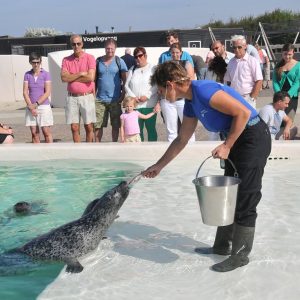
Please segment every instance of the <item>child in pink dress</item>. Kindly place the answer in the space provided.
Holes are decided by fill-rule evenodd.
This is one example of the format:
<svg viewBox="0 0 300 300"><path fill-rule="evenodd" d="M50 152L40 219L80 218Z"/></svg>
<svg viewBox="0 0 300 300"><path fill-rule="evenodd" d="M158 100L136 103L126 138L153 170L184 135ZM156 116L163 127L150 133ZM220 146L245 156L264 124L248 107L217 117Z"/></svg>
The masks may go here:
<svg viewBox="0 0 300 300"><path fill-rule="evenodd" d="M123 101L123 107L126 111L120 116L121 122L120 135L122 143L127 142L141 142L140 133L140 128L138 122L138 118L144 119L148 119L158 112L159 111L154 111L146 115L134 110L137 104L135 98L131 97L126 97Z"/></svg>

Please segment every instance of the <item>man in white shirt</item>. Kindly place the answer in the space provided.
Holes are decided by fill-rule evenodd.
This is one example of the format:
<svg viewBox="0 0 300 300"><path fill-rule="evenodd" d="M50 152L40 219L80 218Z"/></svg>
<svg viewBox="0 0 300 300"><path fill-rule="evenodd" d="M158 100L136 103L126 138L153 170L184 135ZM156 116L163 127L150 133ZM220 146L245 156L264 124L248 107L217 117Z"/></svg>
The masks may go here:
<svg viewBox="0 0 300 300"><path fill-rule="evenodd" d="M250 55L246 52L247 46L246 40L244 36L238 35L234 35L231 39L235 56L229 62L227 66L227 70L224 77L224 83L229 85L233 88L245 98L245 100L255 108L256 108L256 100L262 87L263 78L259 62L257 59Z"/></svg>
<svg viewBox="0 0 300 300"><path fill-rule="evenodd" d="M267 105L260 109L259 114L260 116L268 126L273 140L278 139L290 140L294 139L297 133L297 126L292 127L292 123L293 123L292 119L288 117L284 111L286 107L288 107L290 100L289 94L287 92L279 91L274 94L273 99L273 103ZM283 121L285 125L282 129L281 126Z"/></svg>

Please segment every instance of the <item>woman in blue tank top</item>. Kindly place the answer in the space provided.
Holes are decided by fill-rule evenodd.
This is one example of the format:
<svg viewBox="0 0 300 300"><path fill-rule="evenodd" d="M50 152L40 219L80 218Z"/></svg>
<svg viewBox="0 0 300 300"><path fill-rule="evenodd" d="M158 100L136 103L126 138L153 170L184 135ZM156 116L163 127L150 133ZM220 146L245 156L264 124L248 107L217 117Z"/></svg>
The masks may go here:
<svg viewBox="0 0 300 300"><path fill-rule="evenodd" d="M238 190L235 219L232 225L218 227L213 248L195 248L196 253L230 255L227 259L220 263L213 265L212 269L219 272L226 272L245 265L249 262L248 256L252 248L257 214L256 209L261 197L262 178L266 162L271 150L271 139L268 127L260 118L256 110L252 107L234 89L212 81L193 81L189 79L184 68L174 62L170 61L157 66L155 73L151 76L151 85L158 85L158 90L170 103L174 102L179 98L185 98L184 117L178 137L172 142L162 157L153 165L143 172L143 176L149 178L156 177L165 166L181 152L188 142L196 128L199 119L208 131L222 132L226 139L212 151L212 157L223 159L230 158L237 169L241 182ZM225 162L225 176L233 176L234 171L230 164Z"/></svg>

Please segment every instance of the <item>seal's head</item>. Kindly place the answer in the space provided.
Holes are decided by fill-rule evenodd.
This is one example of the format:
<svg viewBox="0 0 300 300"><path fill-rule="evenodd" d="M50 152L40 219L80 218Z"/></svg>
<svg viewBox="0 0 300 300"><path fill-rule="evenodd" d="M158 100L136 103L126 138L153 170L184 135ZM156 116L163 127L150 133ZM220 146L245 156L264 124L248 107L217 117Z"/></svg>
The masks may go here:
<svg viewBox="0 0 300 300"><path fill-rule="evenodd" d="M128 196L129 192L129 188L127 182L123 181L120 184L113 188L110 192L110 198L114 203L114 205L120 208L121 207Z"/></svg>
<svg viewBox="0 0 300 300"><path fill-rule="evenodd" d="M116 191L114 192L118 192L120 193L122 198L124 198L124 200L128 197L129 193L129 187L127 182L126 181L122 181L118 186L117 185L115 189Z"/></svg>
<svg viewBox="0 0 300 300"><path fill-rule="evenodd" d="M22 201L23 202L19 202L14 205L14 210L16 214L22 215L26 215L30 213L31 211L31 206L28 202Z"/></svg>

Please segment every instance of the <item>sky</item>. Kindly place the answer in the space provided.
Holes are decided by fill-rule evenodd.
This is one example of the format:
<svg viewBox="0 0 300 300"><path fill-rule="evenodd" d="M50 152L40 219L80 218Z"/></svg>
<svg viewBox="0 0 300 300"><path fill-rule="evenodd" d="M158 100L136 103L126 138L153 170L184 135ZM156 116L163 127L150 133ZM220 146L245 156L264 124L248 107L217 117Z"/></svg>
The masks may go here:
<svg viewBox="0 0 300 300"><path fill-rule="evenodd" d="M248 1L236 0L229 1L219 0L212 1L194 0L79 0L54 0L50 1L46 0L22 0L16 1L0 0L0 36L6 35L18 37L24 36L27 28L51 28L63 34L72 32L80 34L85 32L92 33L96 33L96 25L101 32L111 32L113 26L115 32L180 29L192 29L208 23L211 21L221 20L226 23L230 18L239 19L242 17L263 15L266 11L270 12L277 8L291 10L294 12L300 12L300 7L295 0L252 0Z"/></svg>

